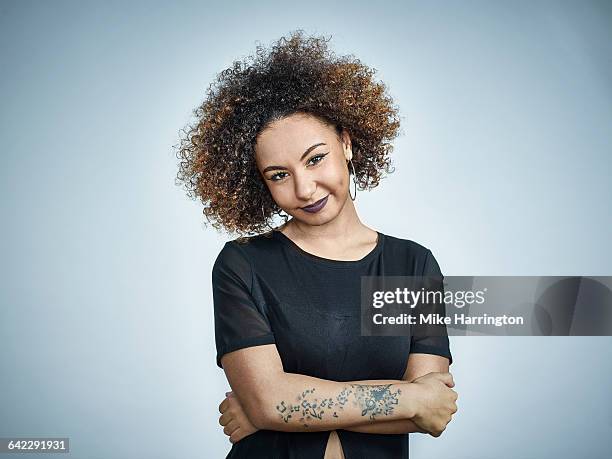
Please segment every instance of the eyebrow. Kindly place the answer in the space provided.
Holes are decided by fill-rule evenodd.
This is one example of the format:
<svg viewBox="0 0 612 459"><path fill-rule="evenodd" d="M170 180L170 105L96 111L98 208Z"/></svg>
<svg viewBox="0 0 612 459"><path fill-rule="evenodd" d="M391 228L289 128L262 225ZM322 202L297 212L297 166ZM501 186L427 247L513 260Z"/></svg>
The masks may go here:
<svg viewBox="0 0 612 459"><path fill-rule="evenodd" d="M301 162L304 158L306 156L314 149L319 146L323 145L327 145L324 143L318 143L311 146L304 152L300 158ZM286 168L282 166L280 166L273 165L265 168L262 172L264 173L273 170L286 170Z"/></svg>

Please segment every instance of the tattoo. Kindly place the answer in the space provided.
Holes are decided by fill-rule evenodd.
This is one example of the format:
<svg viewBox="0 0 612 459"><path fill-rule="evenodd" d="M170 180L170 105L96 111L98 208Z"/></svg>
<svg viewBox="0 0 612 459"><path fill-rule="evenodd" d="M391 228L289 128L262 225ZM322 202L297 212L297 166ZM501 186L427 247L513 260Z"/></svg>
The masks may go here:
<svg viewBox="0 0 612 459"><path fill-rule="evenodd" d="M297 396L297 400L295 404L282 401L276 408L284 422L288 423L293 416L299 417L299 422L303 423L304 427L309 427L308 422L317 419L322 420L325 412L331 412L332 417L338 417L338 412L343 410L352 394L353 405L359 407L362 416L368 416L370 420L375 420L377 415L389 415L393 413L393 407L399 403L398 396L402 393L399 388L394 392L388 389L392 384L380 385L367 385L351 384L341 391L335 398L325 398L320 401L313 396L315 388L307 389Z"/></svg>

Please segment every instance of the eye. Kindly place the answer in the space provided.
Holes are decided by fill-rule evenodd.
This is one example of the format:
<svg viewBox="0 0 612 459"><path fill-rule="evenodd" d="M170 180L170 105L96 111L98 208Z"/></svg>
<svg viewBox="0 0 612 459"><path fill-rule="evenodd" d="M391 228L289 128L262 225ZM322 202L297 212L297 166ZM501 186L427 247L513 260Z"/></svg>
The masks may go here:
<svg viewBox="0 0 612 459"><path fill-rule="evenodd" d="M281 176L284 174L286 175L286 173L284 172L280 172L271 176L270 179L272 181L279 181L283 179L285 177L281 177L277 179L276 177Z"/></svg>
<svg viewBox="0 0 612 459"><path fill-rule="evenodd" d="M319 164L322 160L328 153L324 153L326 154L318 154L310 158L307 164L311 165L315 165ZM279 172L270 176L270 180L274 182L281 181L284 179L287 174L286 172Z"/></svg>
<svg viewBox="0 0 612 459"><path fill-rule="evenodd" d="M310 159L308 163L310 163L316 159L319 158L316 162L312 163L315 165L322 161L322 159L329 153L324 153L326 154L318 154L314 156Z"/></svg>

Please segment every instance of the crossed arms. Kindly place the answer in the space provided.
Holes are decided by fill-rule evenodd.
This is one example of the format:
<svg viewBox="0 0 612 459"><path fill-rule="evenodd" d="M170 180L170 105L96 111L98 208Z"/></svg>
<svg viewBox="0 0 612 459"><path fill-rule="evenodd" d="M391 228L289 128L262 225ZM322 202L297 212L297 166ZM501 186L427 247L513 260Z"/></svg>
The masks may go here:
<svg viewBox="0 0 612 459"><path fill-rule="evenodd" d="M269 344L242 349L223 355L221 362L231 387L252 424L258 429L301 432L343 429L366 433L390 434L421 432L439 436L445 428L456 408L456 394L450 387L454 386L446 358L428 354L410 354L403 380L377 380L342 382L331 381L298 374L285 373L275 345Z"/></svg>

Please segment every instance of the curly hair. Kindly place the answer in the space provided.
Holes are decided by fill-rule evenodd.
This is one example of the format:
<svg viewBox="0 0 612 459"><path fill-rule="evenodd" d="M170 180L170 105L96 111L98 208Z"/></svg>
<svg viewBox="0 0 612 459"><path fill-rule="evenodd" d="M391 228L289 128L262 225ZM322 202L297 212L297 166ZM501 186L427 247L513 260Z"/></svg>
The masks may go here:
<svg viewBox="0 0 612 459"><path fill-rule="evenodd" d="M198 121L182 131L177 157L180 161L176 184L184 184L188 197L199 198L204 205L203 213L214 228L243 236L267 231L269 218L280 211L260 175L255 162L255 146L258 135L273 122L296 113L312 114L322 121L336 127L338 134L345 128L351 137L355 175L359 189L371 189L378 185L383 172L392 173L389 155L393 148L390 142L398 135L399 125L398 109L386 91L385 83L373 81L375 70L368 67L351 55L338 57L328 49L326 37L306 36L300 28L272 44L269 50L258 44L255 54L233 64L218 74L207 90L204 102L193 111Z"/></svg>

